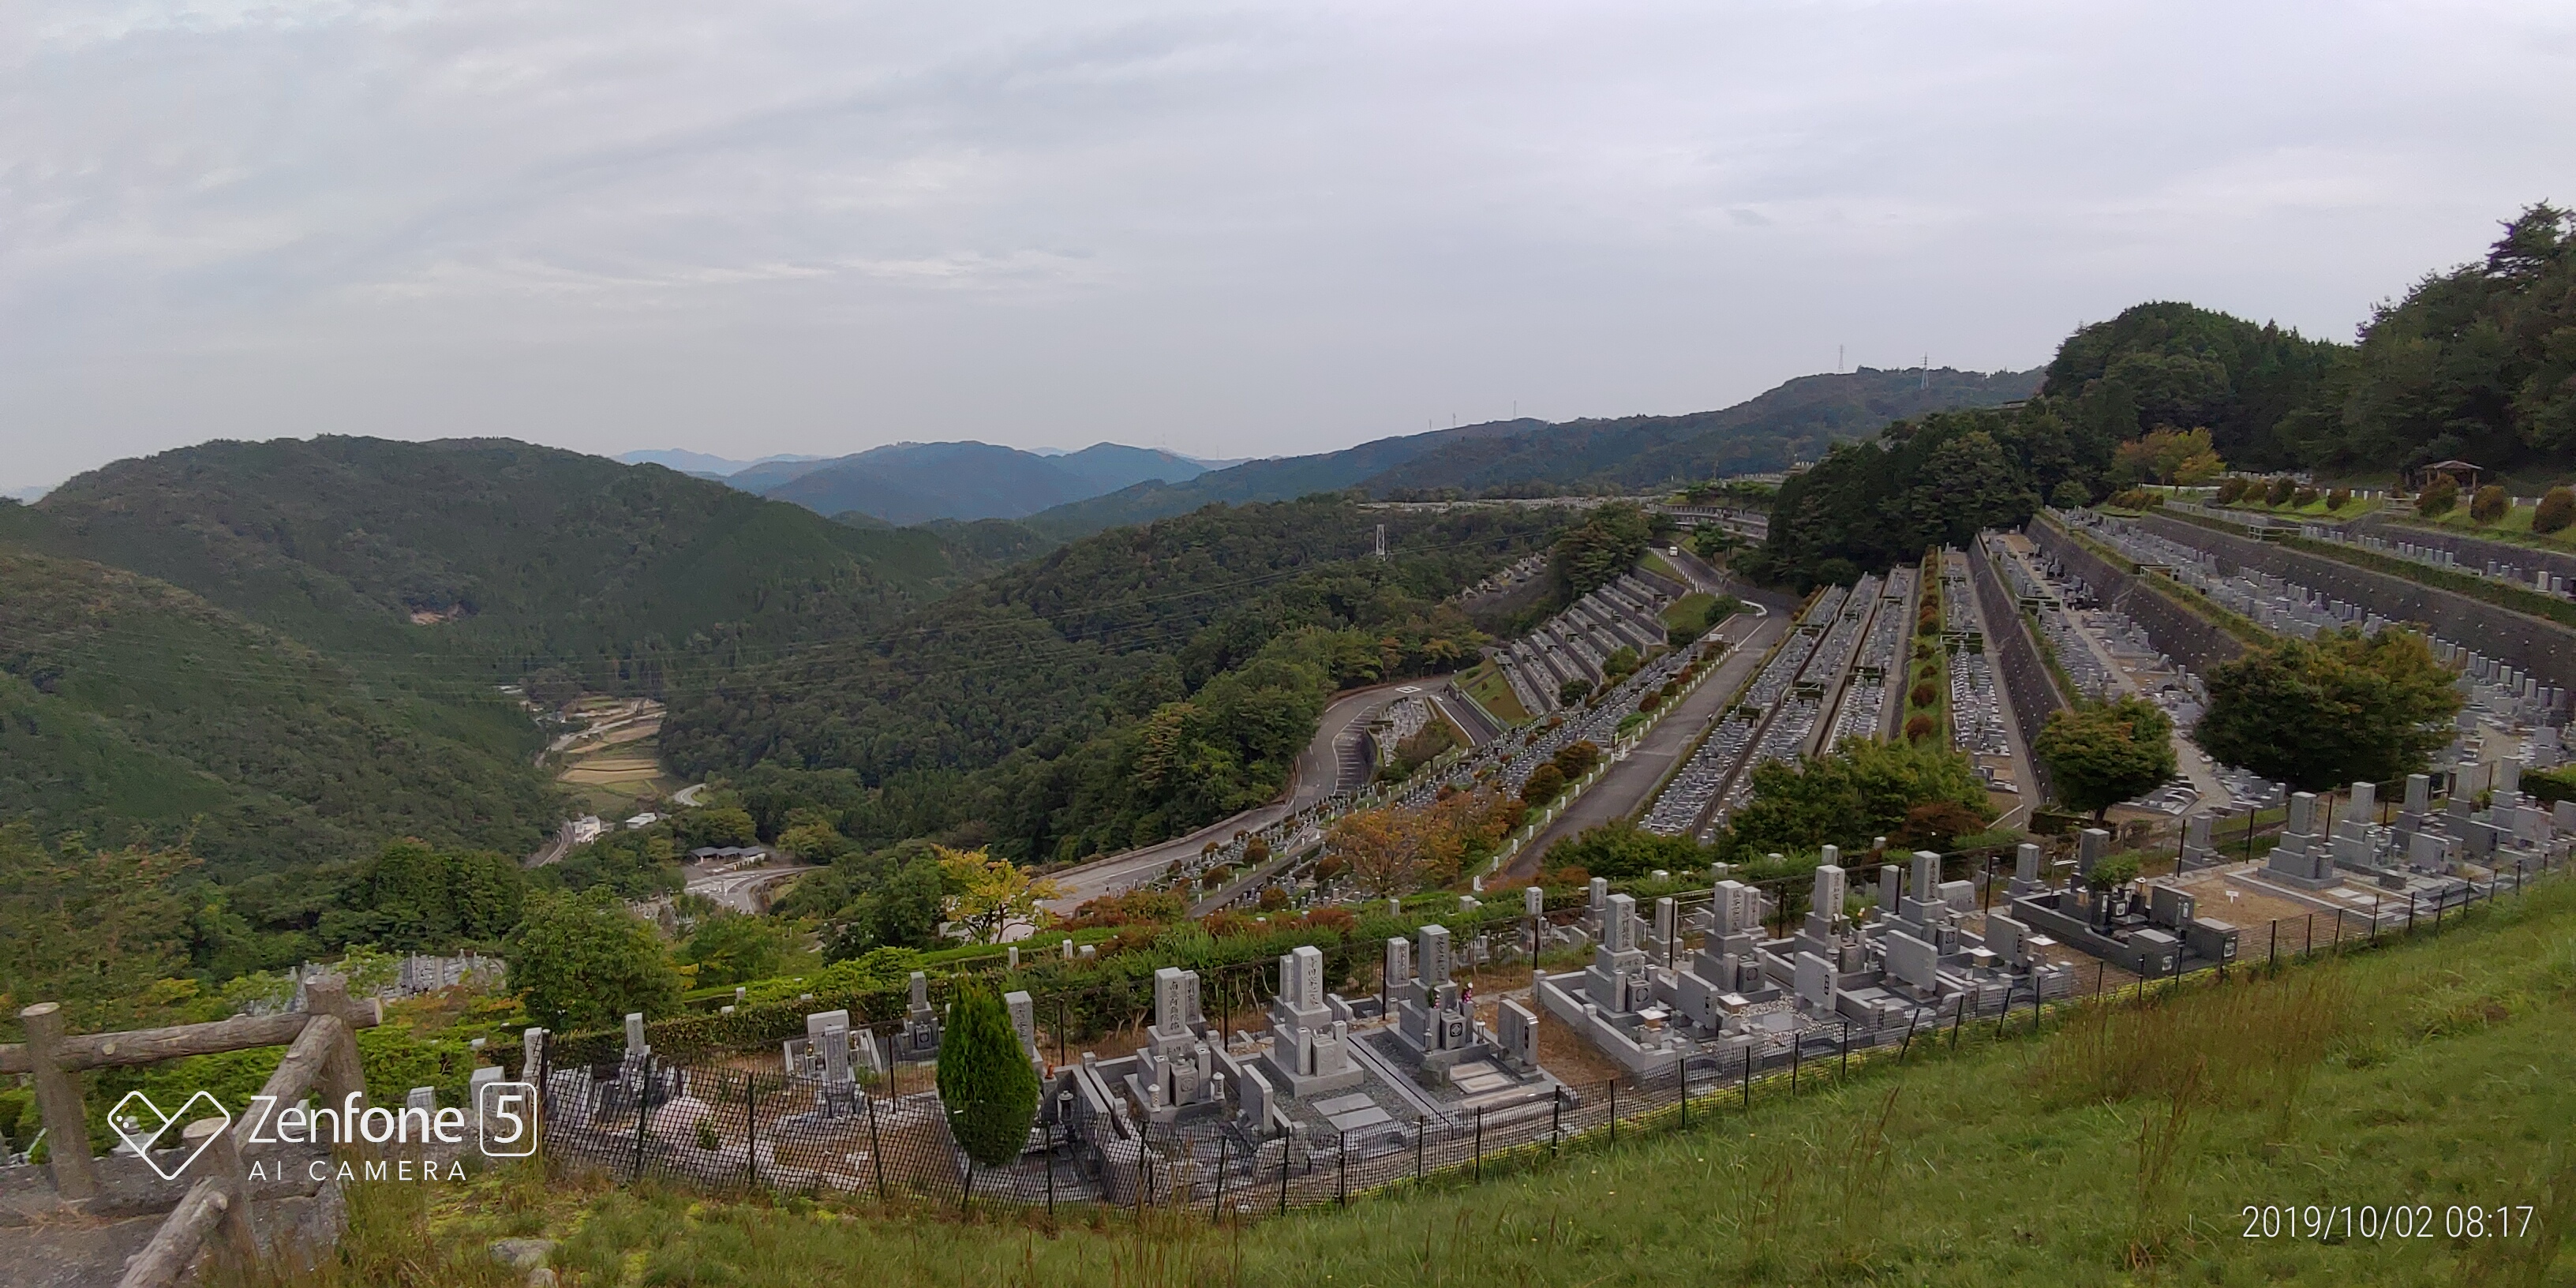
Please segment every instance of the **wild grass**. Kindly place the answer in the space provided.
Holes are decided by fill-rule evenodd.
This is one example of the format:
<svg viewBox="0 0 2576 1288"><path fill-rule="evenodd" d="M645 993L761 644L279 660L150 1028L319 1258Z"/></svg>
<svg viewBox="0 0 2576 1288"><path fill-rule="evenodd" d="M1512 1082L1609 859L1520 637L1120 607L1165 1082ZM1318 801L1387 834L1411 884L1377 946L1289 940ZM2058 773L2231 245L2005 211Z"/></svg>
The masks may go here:
<svg viewBox="0 0 2576 1288"><path fill-rule="evenodd" d="M565 1242L556 1259L567 1284L1246 1285L1839 1284L2462 1284L2511 1288L2576 1281L2576 1254L2564 1245L2576 1203L2576 882L2549 882L2432 934L2312 964L2187 982L2168 1000L2081 1008L2035 1039L1971 1024L1960 1043L1917 1042L1908 1058L1757 1103L1750 1113L1695 1106L1690 1130L1623 1131L1615 1149L1591 1141L1552 1161L1522 1160L1480 1185L1451 1180L1353 1200L1349 1207L1225 1228L1183 1213L1089 1214L1050 1228L1040 1215L865 1211L802 1200L716 1201L660 1190L547 1190L442 1201L435 1237L410 1224L355 1229L335 1277L279 1281L318 1288L431 1282L412 1267L463 1264L438 1248L476 1249L535 1220ZM2532 1204L2530 1236L2508 1240L2243 1239L2245 1205Z"/></svg>

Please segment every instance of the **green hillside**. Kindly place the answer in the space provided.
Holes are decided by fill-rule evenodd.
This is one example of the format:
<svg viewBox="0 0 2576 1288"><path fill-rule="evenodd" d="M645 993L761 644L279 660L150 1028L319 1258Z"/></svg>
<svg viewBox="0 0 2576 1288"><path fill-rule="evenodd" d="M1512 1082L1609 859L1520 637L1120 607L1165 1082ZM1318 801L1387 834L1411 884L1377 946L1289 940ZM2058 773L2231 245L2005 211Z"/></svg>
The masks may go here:
<svg viewBox="0 0 2576 1288"><path fill-rule="evenodd" d="M1150 483L1043 511L1028 524L1053 536L1067 537L1186 512L1207 503L1278 500L1357 486L1379 497L1452 492L1471 495L1645 488L1730 474L1777 470L1817 454L1829 443L1866 435L1893 419L1939 409L1992 406L2026 397L2039 385L2036 373L1864 370L1800 377L1727 409L1679 416L1638 416L1553 423L1525 418L1377 440L1337 452L1249 462L1175 484Z"/></svg>
<svg viewBox="0 0 2576 1288"><path fill-rule="evenodd" d="M971 442L896 443L830 461L747 471L726 480L730 485L831 515L857 511L897 526L935 521L1021 517L1057 505L1096 496L1148 480L1181 481L1205 472L1205 467L1171 453L1107 443L1054 457L1011 448Z"/></svg>
<svg viewBox="0 0 2576 1288"><path fill-rule="evenodd" d="M393 835L520 852L534 847L560 815L552 790L530 763L539 741L534 725L496 696L433 703L368 682L307 647L163 582L91 563L50 557L0 545L0 813L52 833L79 829L102 841L193 839L192 848L219 877L347 859Z"/></svg>
<svg viewBox="0 0 2576 1288"><path fill-rule="evenodd" d="M1751 575L1793 585L1850 580L1858 570L1912 557L1928 544L1962 544L1980 528L2018 526L2042 503L2085 504L2148 481L2139 440L2158 431L2205 430L2217 459L2235 470L2308 469L2386 479L2431 461L2464 454L2489 470L2550 483L2568 481L2576 456L2576 256L2576 216L2542 205L2514 220L2483 262L2429 277L2374 318L2357 347L2310 340L2296 332L2174 302L2146 303L2074 332L2059 348L2040 395L2015 408L1938 413L1898 422L1869 440L1836 446L1816 467L1783 483L1765 546L1738 566Z"/></svg>
<svg viewBox="0 0 2576 1288"><path fill-rule="evenodd" d="M1338 687L1463 665L1482 637L1443 599L1550 539L1561 514L1497 508L1436 515L1372 512L1335 497L1298 501L1222 507L1086 538L994 575L873 635L832 642L676 689L661 736L665 757L684 772L788 771L851 774L853 783L920 803L898 811L845 804L837 824L847 836L879 842L959 826L1021 858L1058 859L1160 838L1270 798L1309 737L1324 699ZM1387 523L1391 560L1368 558L1379 522Z"/></svg>
<svg viewBox="0 0 2576 1288"><path fill-rule="evenodd" d="M2276 432L2289 413L2316 400L2328 370L2350 353L2350 346L2305 338L2294 331L2180 303L2160 302L2129 307L2111 321L2082 327L2065 341L2046 370L2046 395L2081 405L2073 413L2082 422L2122 440L2159 426L2209 428L2215 450L2230 464L2247 469L2292 468L2301 463L2299 445Z"/></svg>
<svg viewBox="0 0 2576 1288"><path fill-rule="evenodd" d="M2029 397L2038 385L2036 372L1895 371L1865 368L1853 373L1801 376L1727 409L1680 416L1642 416L1571 421L1512 435L1457 439L1364 481L1371 494L1393 495L1454 489L1471 495L1492 490L1549 487L1644 489L1729 475L1773 471L1819 455L1832 443L1868 435L1893 420L1938 410L1992 406Z"/></svg>
<svg viewBox="0 0 2576 1288"><path fill-rule="evenodd" d="M2500 471L2565 482L2576 465L2576 213L2542 202L2510 220L2482 259L2425 277L2394 304L2383 306L2364 329L2360 345L2335 366L2314 405L2282 427L2305 461L2344 471L2379 473L2457 457Z"/></svg>
<svg viewBox="0 0 2576 1288"><path fill-rule="evenodd" d="M50 550L136 570L187 588L254 620L349 659L430 659L499 680L550 667L567 668L593 689L652 682L656 668L690 652L720 657L865 629L897 615L962 577L956 568L922 556L923 537L891 539L683 474L499 439L415 443L330 436L259 443L217 442L117 463L66 482L33 508L44 524L28 537Z"/></svg>

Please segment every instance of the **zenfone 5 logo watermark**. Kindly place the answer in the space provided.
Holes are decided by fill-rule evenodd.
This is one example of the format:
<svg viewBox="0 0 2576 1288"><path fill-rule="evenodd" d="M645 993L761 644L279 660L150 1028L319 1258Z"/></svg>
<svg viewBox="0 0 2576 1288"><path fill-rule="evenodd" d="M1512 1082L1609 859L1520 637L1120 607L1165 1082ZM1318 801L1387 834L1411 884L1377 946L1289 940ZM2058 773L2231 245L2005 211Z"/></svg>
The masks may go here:
<svg viewBox="0 0 2576 1288"><path fill-rule="evenodd" d="M535 1155L539 1136L537 1090L533 1083L495 1080L476 1083L474 1109L365 1105L357 1093L349 1093L339 1105L278 1104L275 1096L252 1095L242 1114L245 1146L323 1146L361 1143L372 1146L461 1148L471 1140L480 1155L500 1160ZM236 1119L212 1092L200 1090L189 1096L174 1113L164 1113L146 1092L129 1092L110 1113L116 1135L162 1180L177 1180L214 1143L211 1134L180 1158L175 1149L154 1150L182 1123L213 1116L230 1130ZM312 1165L319 1180L330 1166L319 1160ZM363 1174L373 1179L379 1170L371 1165ZM422 1179L435 1179L435 1172L422 1171Z"/></svg>

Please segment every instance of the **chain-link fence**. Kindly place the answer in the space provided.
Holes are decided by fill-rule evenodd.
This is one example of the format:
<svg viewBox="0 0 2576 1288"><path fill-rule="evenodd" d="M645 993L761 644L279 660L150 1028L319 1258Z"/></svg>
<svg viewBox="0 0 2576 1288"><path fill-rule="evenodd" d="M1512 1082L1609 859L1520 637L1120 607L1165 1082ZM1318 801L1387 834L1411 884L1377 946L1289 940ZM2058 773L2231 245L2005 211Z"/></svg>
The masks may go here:
<svg viewBox="0 0 2576 1288"><path fill-rule="evenodd" d="M2040 1032L2058 1021L2066 1005L2097 1000L2149 1006L2186 989L2221 988L2290 963L2449 929L2496 900L2514 898L2548 870L2547 860L2524 860L2438 900L2383 900L2376 909L2314 910L2244 925L2234 963L2153 980L2092 958L2076 960L2063 995L2036 996L2028 989L1966 991L1900 1025L1870 1030L1833 1020L1736 1044L1706 1043L1655 1074L1565 1083L1505 1105L1461 1103L1348 1131L1305 1120L1249 1126L1220 1107L1203 1120L1152 1121L1145 1110L1107 1117L1060 1112L1065 1074L1080 1058L1040 1004L1037 1046L1061 1053L1024 1152L1008 1166L976 1168L953 1140L930 1065L894 1061L895 1033L888 1026L854 1031L875 1050L839 1080L785 1071L781 1056L764 1051L665 1060L645 1052L593 1063L568 1062L521 1071L540 1087L548 1164L627 1181L644 1178L714 1190L830 1194L944 1203L993 1202L1052 1212L1064 1206L1188 1209L1216 1216L1256 1216L1341 1203L1390 1186L1439 1178L1480 1178L1486 1169L1523 1164L1580 1143L1685 1126L1715 1114L1753 1112L1776 1100L1840 1083L1874 1065L1899 1064L1960 1046L1964 1037ZM1268 978L1246 970L1217 972L1211 1033L1222 1042L1226 1018L1250 1014L1250 987Z"/></svg>

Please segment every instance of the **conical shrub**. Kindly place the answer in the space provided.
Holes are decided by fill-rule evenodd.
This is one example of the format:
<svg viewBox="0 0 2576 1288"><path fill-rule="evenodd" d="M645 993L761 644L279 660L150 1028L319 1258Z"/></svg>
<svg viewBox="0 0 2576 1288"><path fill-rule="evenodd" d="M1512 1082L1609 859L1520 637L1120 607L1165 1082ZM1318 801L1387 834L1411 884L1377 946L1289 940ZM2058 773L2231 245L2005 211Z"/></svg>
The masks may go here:
<svg viewBox="0 0 2576 1288"><path fill-rule="evenodd" d="M1041 1094L1038 1074L1022 1048L1001 998L988 989L973 987L963 989L953 1005L941 1042L936 1081L954 1139L974 1163L988 1167L1005 1165L1020 1157Z"/></svg>

